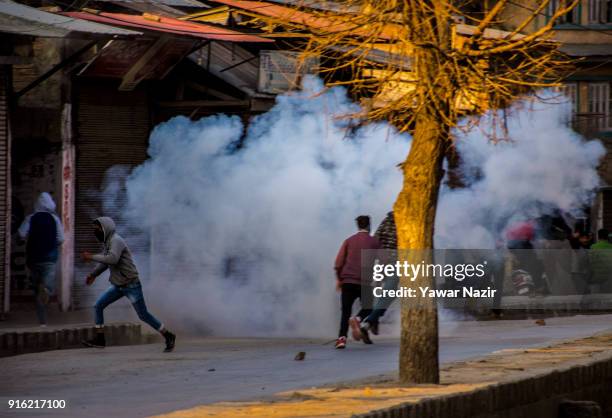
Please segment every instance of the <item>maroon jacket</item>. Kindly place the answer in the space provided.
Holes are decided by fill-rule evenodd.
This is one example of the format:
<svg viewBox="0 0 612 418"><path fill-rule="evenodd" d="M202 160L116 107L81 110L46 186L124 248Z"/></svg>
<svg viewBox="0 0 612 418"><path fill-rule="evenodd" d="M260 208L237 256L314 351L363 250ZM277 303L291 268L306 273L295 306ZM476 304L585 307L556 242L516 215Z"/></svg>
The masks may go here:
<svg viewBox="0 0 612 418"><path fill-rule="evenodd" d="M360 231L345 240L339 250L335 263L335 269L337 273L337 277L344 283L362 284L361 269L361 250L379 249L380 245L377 239L371 236L366 231Z"/></svg>

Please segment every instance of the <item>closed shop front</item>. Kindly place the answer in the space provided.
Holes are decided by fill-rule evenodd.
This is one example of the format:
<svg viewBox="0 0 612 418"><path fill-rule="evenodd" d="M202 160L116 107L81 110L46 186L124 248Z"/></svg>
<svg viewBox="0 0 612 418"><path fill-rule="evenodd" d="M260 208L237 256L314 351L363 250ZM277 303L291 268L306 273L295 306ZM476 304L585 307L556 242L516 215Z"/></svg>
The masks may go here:
<svg viewBox="0 0 612 418"><path fill-rule="evenodd" d="M77 198L75 204L75 275L73 289L73 307L77 309L93 306L97 297L108 285L105 272L93 286L85 286L85 277L94 266L81 263L80 253L84 251L97 252L101 248L93 234L91 223L97 216L110 216L117 222L119 231L125 238L137 257L139 268L146 267L145 255L148 243L143 235L132 230L129 225L122 223L121 210L126 200L123 187L127 173L145 160L150 128L150 115L146 90L140 87L132 91L119 92L115 83L97 80L90 82L79 82L77 87L76 114L76 170L75 181Z"/></svg>
<svg viewBox="0 0 612 418"><path fill-rule="evenodd" d="M11 228L10 186L11 182L10 175L10 135L8 113L8 105L9 79L11 70L10 66L0 65L0 218L0 241L0 316L9 309L8 305L10 284L9 280L10 274L10 250Z"/></svg>
<svg viewBox="0 0 612 418"><path fill-rule="evenodd" d="M601 189L600 200L601 208L600 210L601 222L598 226L612 231L612 189L608 188Z"/></svg>

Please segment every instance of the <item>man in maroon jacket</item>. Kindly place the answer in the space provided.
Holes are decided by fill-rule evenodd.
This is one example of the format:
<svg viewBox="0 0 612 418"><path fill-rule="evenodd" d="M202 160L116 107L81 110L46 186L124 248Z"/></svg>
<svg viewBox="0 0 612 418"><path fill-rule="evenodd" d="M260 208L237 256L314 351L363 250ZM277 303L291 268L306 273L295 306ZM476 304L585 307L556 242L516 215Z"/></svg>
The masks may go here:
<svg viewBox="0 0 612 418"><path fill-rule="evenodd" d="M339 336L335 345L335 349L343 349L346 345L346 340L350 319L351 325L358 332L353 332L353 337L360 340L359 326L360 320L370 314L371 309L365 309L367 302L362 299L361 251L381 248L378 240L370 235L370 217L362 215L356 218L358 228L358 232L345 240L339 250L335 263L335 268L337 281L336 284L337 289L341 291L341 316ZM356 317L350 318L353 303L358 298L360 299L362 308ZM371 292L364 292L364 297L367 295L372 296ZM365 343L372 343L368 339Z"/></svg>

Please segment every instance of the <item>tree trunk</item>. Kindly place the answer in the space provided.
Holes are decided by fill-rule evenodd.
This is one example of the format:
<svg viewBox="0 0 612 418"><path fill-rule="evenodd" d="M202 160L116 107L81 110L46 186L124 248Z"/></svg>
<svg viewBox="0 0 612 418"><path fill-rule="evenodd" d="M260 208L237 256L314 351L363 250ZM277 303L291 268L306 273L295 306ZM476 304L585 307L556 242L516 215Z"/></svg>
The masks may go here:
<svg viewBox="0 0 612 418"><path fill-rule="evenodd" d="M449 59L448 51L451 47L451 9L448 2L433 0L406 0L411 14L413 37L421 43L414 50L412 68L420 82L417 89L419 107L415 108L415 124L410 152L403 166L404 183L394 206L394 216L397 229L399 249L408 251L399 251L400 261L432 263L434 225L439 189L443 173L442 165L448 143L450 112L454 103L456 86L445 66ZM436 298L422 298L417 287L426 286L432 289L436 286L434 277L417 277L413 283L410 278L400 277L400 285L415 289L417 298L402 298L401 315L401 334L399 368L400 382L404 384L415 383L439 383L438 334L438 321Z"/></svg>
<svg viewBox="0 0 612 418"><path fill-rule="evenodd" d="M432 249L435 214L439 189L443 173L442 164L448 139L448 129L443 127L433 115L424 114L417 118L411 149L403 168L404 176L403 187L394 205L394 214L398 237L398 245L400 249L417 250ZM402 298L401 321L401 339L399 365L400 383L439 383L438 347L438 322L436 300L432 298ZM434 287L434 278L419 277L412 284L407 278L401 277L400 286L414 287L421 286ZM407 261L417 263L424 259L427 264L430 252L409 251Z"/></svg>

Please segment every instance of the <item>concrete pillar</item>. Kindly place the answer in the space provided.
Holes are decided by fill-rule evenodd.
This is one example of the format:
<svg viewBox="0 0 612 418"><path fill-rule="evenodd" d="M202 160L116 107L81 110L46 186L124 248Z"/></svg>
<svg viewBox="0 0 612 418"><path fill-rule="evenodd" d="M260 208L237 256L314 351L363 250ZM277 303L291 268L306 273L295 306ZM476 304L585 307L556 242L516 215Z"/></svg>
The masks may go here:
<svg viewBox="0 0 612 418"><path fill-rule="evenodd" d="M71 308L72 302L71 293L74 276L74 212L75 172L74 168L75 164L75 150L73 140L72 107L70 103L65 103L62 112L62 146L61 165L62 169L61 176L61 218L64 229L64 241L61 252L61 268L59 300L61 309L65 311Z"/></svg>

